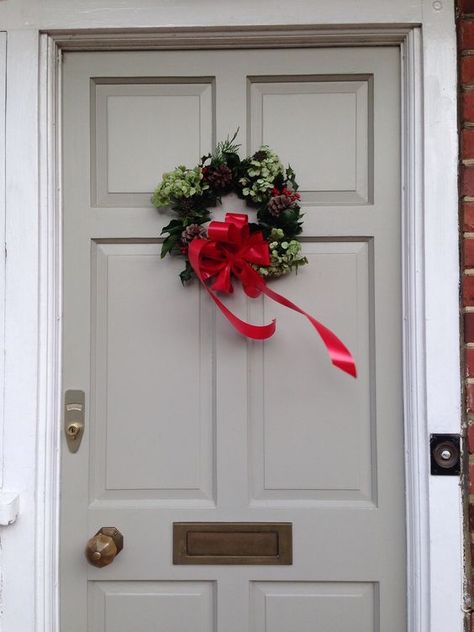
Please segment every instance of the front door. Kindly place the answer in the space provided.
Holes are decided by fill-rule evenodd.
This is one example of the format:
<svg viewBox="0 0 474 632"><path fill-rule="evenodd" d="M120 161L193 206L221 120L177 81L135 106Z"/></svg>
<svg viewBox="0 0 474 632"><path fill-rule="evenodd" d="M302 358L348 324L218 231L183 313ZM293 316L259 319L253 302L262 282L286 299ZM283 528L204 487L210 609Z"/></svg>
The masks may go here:
<svg viewBox="0 0 474 632"><path fill-rule="evenodd" d="M78 451L71 452L64 437L62 453L61 560L62 632L403 632L406 628L406 568L401 353L400 102L400 50L396 47L318 49L66 53L63 61L64 287L63 389L85 393L85 431ZM150 205L150 195L163 173L182 163L190 166L238 128L242 157L268 143L297 174L304 208L304 250L309 262L299 273L275 282L272 286L331 327L353 351L360 376L355 380L332 367L317 336L300 316L264 300L247 301L236 291L231 308L255 323L278 318L278 334L267 342L248 341L234 333L197 282L182 288L178 278L181 262L168 257L160 261L159 231L171 218ZM123 549L106 568L94 567L84 556L85 543L103 527L115 527L124 537ZM223 523L234 526L197 526L181 535L195 553L192 564L181 564L173 539L174 523ZM245 207L236 197L227 197L214 216ZM199 556L209 549L221 559ZM222 560L229 545L235 556ZM221 532L205 536L207 527Z"/></svg>

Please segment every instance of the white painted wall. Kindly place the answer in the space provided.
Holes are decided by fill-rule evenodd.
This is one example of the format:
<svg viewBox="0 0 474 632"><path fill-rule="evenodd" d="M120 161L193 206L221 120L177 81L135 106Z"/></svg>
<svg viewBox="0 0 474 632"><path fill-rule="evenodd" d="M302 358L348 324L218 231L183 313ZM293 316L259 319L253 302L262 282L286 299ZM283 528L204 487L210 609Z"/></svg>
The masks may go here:
<svg viewBox="0 0 474 632"><path fill-rule="evenodd" d="M7 255L6 263L5 324L6 351L5 358L5 397L3 435L4 445L3 482L5 490L19 492L21 501L20 517L12 527L1 527L3 567L2 609L5 613L3 627L8 630L33 629L35 582L33 570L35 561L35 489L37 398L38 331L37 315L38 309L38 126L37 118L38 78L38 34L32 30L8 32L7 74L6 175L6 233ZM22 605L19 592L26 596Z"/></svg>
<svg viewBox="0 0 474 632"><path fill-rule="evenodd" d="M150 28L184 26L261 25L284 24L288 12L292 24L395 24L422 25L423 98L423 120L415 102L408 116L423 137L425 161L423 169L424 189L412 192L414 209L424 204L425 214L417 218L420 244L424 236L424 252L419 248L410 253L418 273L418 294L407 296L407 319L415 296L422 299L426 289L425 339L417 339L418 351L409 364L420 380L426 365L428 388L424 397L424 385L414 380L407 385L418 395L411 413L426 421L419 428L419 441L407 447L420 453L424 471L417 482L421 499L429 485L430 513L419 512L420 533L430 533L431 560L426 581L418 584L420 591L431 592L431 622L427 611L413 613L412 632L461 632L461 521L459 492L456 479L427 478L426 442L429 431L458 432L460 423L460 386L458 345L457 160L454 8L452 0L331 0L315 3L311 0L296 0L286 3L276 0L217 0L170 2L166 0L1 0L0 5L0 27L7 35L0 37L0 165L6 150L5 180L0 176L0 208L6 219L0 222L0 240L5 227L7 250L5 285L5 329L0 308L0 334L5 336L5 368L3 421L3 489L21 494L19 521L10 527L0 527L2 578L0 598L0 631L5 632L52 632L55 628L54 585L46 582L56 566L46 539L52 536L49 527L56 520L49 499L53 492L55 471L52 430L56 403L44 386L52 384L51 367L57 350L51 338L57 307L52 301L47 272L53 263L43 249L54 242L54 228L38 213L54 200L52 174L40 170L40 147L42 165L53 148L42 125L42 142L39 146L39 104L44 114L50 92L39 86L40 58L49 55L47 48L40 50L39 30L59 29ZM417 147L407 158L421 164L422 147ZM6 114L3 85L6 47ZM416 76L406 84L416 85Z"/></svg>

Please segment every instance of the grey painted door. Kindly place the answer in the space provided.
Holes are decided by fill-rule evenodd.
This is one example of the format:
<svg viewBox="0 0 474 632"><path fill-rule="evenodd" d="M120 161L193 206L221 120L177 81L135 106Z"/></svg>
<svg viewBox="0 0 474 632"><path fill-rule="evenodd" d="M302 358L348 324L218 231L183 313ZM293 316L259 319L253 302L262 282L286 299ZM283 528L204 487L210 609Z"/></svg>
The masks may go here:
<svg viewBox="0 0 474 632"><path fill-rule="evenodd" d="M86 431L79 451L72 455L63 443L61 577L62 632L401 632L406 629L405 535L401 366L400 218L400 73L398 48L366 48L110 53L66 53L63 66L64 112L64 389L82 389L86 395ZM191 165L239 126L243 155L267 143L294 167L302 190L305 215L304 248L310 263L298 275L279 281L277 288L334 329L354 352L360 374L356 381L332 368L314 332L296 315L260 299L248 305L236 294L231 305L254 321L276 315L280 326L276 337L263 344L237 337L197 285L183 289L177 278L179 262L160 259L157 237L168 217L152 208L148 199L162 173L180 163ZM172 523L178 521L292 522L293 526L293 564L289 566L180 566L172 564ZM86 541L102 526L115 526L125 535L125 548L109 567L98 569L87 564L83 552ZM214 216L244 207L232 196Z"/></svg>

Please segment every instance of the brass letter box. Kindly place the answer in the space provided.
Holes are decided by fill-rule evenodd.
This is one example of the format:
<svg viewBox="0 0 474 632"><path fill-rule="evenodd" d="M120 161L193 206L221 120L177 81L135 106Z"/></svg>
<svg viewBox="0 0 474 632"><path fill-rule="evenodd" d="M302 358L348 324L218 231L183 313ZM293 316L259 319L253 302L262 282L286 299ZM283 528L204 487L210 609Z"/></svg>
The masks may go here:
<svg viewBox="0 0 474 632"><path fill-rule="evenodd" d="M173 563L177 565L182 564L190 564L269 565L292 565L292 523L223 523L218 522L202 523L197 523L173 523Z"/></svg>

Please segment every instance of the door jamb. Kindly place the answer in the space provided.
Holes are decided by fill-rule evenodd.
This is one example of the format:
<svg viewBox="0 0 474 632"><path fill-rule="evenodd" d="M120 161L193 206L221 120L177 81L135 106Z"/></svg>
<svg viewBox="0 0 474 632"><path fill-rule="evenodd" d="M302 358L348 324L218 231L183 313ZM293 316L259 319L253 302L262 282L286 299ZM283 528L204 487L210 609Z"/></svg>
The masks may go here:
<svg viewBox="0 0 474 632"><path fill-rule="evenodd" d="M422 73L421 28L383 25L364 28L279 27L253 28L199 28L122 31L53 31L40 36L40 262L40 328L37 514L37 569L36 582L37 630L59 632L59 590L58 586L60 445L61 373L62 254L61 249L61 71L61 53L67 50L114 50L208 48L305 47L348 45L399 45L401 50L402 76L402 132L403 334L403 362L407 515L408 632L433 632L431 616L432 612L431 579L434 552L430 550L430 485L428 461L427 369L425 357L426 341L425 298L429 288L425 273L426 254L424 192L428 180L424 160L426 125L423 110L425 84ZM458 600L461 617L462 585L450 593L451 607ZM454 563L461 562L461 541L454 543ZM457 285L457 279L448 278L444 283ZM451 241L447 246L448 250L458 246ZM457 333L459 324L451 323Z"/></svg>

